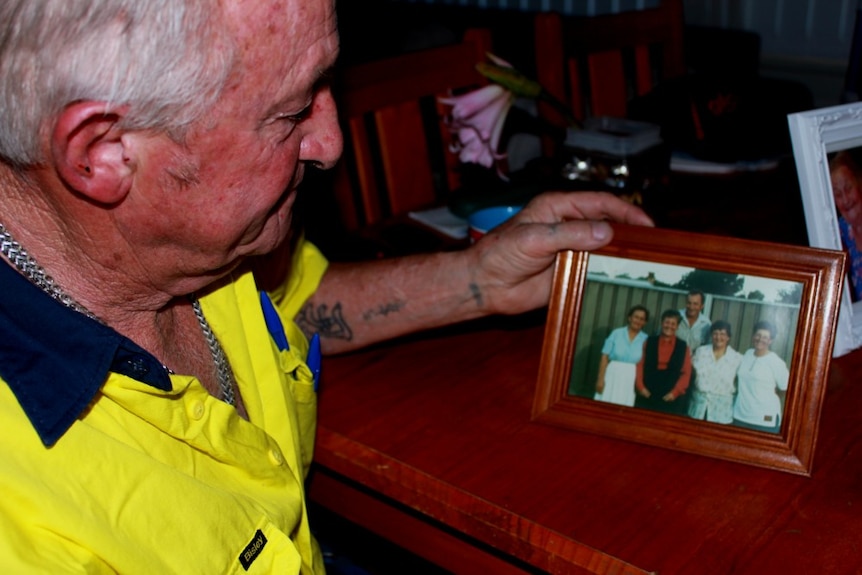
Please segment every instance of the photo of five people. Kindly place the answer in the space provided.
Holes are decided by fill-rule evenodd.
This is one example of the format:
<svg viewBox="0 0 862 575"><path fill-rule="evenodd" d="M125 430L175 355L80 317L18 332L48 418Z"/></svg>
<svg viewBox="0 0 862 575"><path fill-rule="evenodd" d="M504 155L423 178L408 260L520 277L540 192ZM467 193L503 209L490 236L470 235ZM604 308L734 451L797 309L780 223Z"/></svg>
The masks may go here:
<svg viewBox="0 0 862 575"><path fill-rule="evenodd" d="M780 431L802 293L802 283L642 261L592 255L589 262L568 394L622 406L646 409L718 424L726 424L773 433Z"/></svg>

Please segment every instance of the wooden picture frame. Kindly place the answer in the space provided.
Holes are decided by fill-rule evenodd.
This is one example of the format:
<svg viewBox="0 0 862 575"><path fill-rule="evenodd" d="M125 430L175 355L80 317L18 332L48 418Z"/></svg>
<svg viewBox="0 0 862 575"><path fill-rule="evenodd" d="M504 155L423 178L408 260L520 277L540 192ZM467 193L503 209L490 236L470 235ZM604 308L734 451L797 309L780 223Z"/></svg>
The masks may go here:
<svg viewBox="0 0 862 575"><path fill-rule="evenodd" d="M832 249L842 249L843 245L836 202L833 197L829 157L836 152L862 147L862 102L812 110L788 115L788 120L794 156L797 168L810 246ZM833 353L836 358L862 346L862 300L853 302L851 280L845 284L836 332L836 339Z"/></svg>
<svg viewBox="0 0 862 575"><path fill-rule="evenodd" d="M845 255L838 251L614 224L615 238L608 246L593 252L561 252L557 258L532 415L537 422L809 476L834 338L844 272ZM579 362L594 358L609 330L623 324L631 303L648 299L653 307L683 306L689 292L644 271L651 269L666 271L687 281L710 276L758 286L746 295L754 299L778 287L789 286L767 300L733 298L704 290L703 302L710 298L711 321L732 316L739 327L739 337L751 337L751 327L761 319L783 317L785 354L789 374L779 432L756 431L733 424L715 423L592 399L584 395L577 386L585 381L587 390L592 376ZM623 269L623 276L590 272L590 261ZM786 311L776 303L778 297L796 297L795 310ZM676 291L676 300L666 300L664 293ZM610 286L615 283L628 286L627 291ZM662 309L655 309L651 319L657 320ZM716 306L721 297L732 301ZM681 270L700 274L682 276Z"/></svg>

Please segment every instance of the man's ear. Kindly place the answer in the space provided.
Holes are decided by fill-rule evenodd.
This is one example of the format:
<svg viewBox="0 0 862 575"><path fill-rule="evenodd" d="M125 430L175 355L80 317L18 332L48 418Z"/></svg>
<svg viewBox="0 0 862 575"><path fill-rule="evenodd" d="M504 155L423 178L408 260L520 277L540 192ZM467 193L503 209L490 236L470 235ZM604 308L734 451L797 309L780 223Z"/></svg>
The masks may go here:
<svg viewBox="0 0 862 575"><path fill-rule="evenodd" d="M53 128L51 139L51 154L59 176L70 188L94 201L105 204L115 204L123 199L131 187L132 168L122 139L123 131L116 127L122 117L123 109L108 111L105 102L82 101L68 105L60 114Z"/></svg>

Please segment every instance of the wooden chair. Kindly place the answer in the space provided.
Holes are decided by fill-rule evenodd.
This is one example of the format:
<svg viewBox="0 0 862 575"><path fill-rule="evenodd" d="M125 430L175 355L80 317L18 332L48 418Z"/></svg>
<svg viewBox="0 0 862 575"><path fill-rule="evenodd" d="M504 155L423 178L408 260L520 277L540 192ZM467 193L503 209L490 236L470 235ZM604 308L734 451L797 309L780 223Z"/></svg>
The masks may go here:
<svg viewBox="0 0 862 575"><path fill-rule="evenodd" d="M537 14L534 19L537 78L547 91L561 101L568 104L578 120L602 116L625 117L628 103L632 98L648 93L660 80L684 74L685 64L683 47L684 23L682 0L662 0L657 7L592 17L567 17L551 12ZM540 105L540 115L557 124L562 124L562 116L546 105Z"/></svg>
<svg viewBox="0 0 862 575"><path fill-rule="evenodd" d="M390 218L443 203L449 193L458 187L457 156L449 150L450 134L444 123L445 108L437 101L438 97L469 91L487 83L474 66L484 60L491 46L490 31L470 28L465 34L462 42L355 65L343 70L336 80L335 91L341 114L346 149L334 175L335 196L342 224L347 231L354 231L380 224Z"/></svg>

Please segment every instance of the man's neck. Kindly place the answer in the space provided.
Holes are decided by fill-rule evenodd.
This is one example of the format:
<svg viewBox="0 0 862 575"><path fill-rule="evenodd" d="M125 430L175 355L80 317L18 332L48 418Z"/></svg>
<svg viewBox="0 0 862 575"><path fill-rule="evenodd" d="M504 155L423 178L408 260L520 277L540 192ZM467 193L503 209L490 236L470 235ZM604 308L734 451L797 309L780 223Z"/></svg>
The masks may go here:
<svg viewBox="0 0 862 575"><path fill-rule="evenodd" d="M40 167L21 174L7 166L0 164L0 221L30 261L28 268L40 268L60 290L102 322L140 343L140 338L116 326L152 326L161 312L172 307L173 297L149 285L153 282L135 281L132 269L136 260L134 253L123 253L126 243L112 225L109 210L91 206L61 187L53 176ZM131 262L124 266L121 261Z"/></svg>

